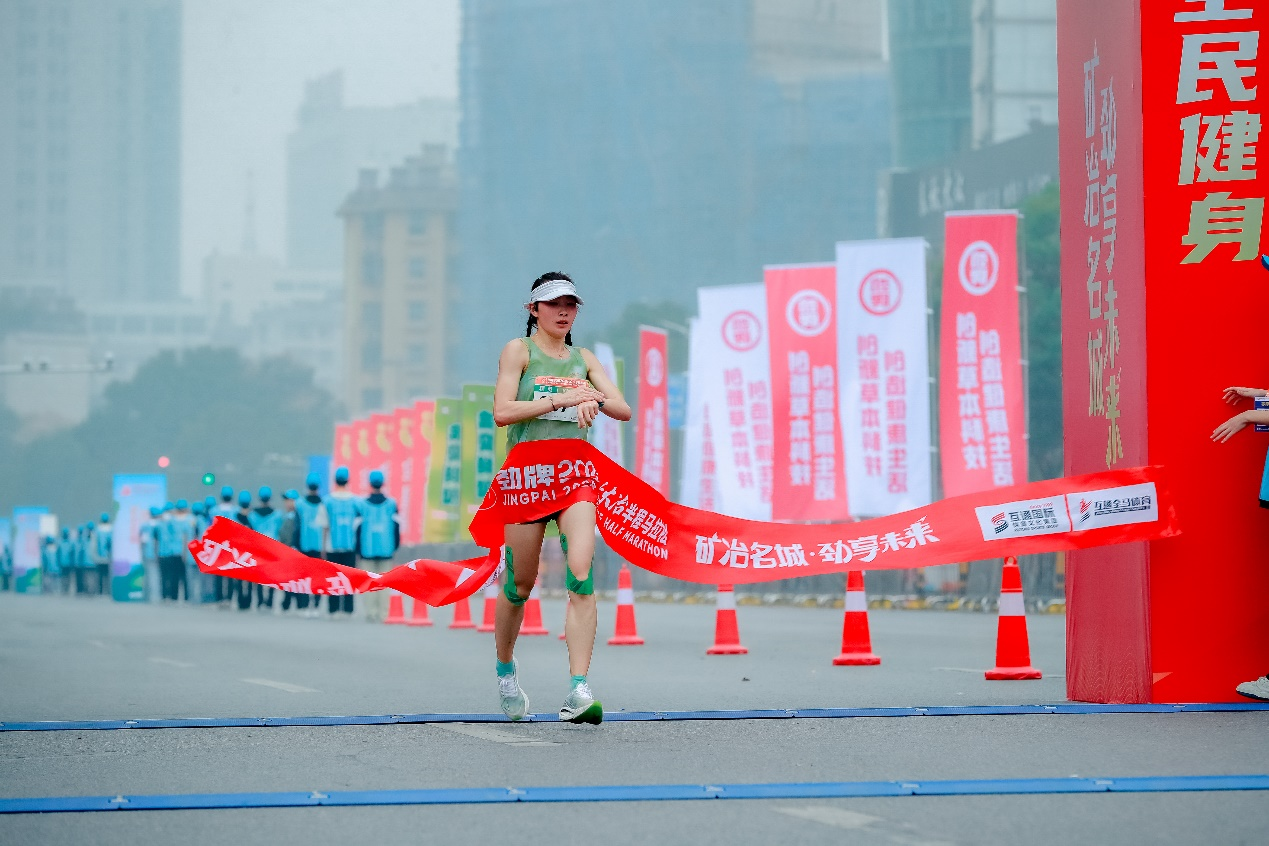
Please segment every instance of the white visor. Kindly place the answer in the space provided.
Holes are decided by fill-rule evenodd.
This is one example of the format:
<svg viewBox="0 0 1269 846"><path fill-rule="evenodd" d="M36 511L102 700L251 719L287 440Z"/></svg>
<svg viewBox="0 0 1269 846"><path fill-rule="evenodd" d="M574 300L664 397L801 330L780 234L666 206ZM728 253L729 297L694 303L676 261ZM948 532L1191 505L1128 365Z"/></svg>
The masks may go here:
<svg viewBox="0 0 1269 846"><path fill-rule="evenodd" d="M578 305L584 304L577 292L572 281L560 279L547 281L532 291L530 301L524 305L528 308L533 304L540 302L548 302L566 296L570 296L577 300Z"/></svg>

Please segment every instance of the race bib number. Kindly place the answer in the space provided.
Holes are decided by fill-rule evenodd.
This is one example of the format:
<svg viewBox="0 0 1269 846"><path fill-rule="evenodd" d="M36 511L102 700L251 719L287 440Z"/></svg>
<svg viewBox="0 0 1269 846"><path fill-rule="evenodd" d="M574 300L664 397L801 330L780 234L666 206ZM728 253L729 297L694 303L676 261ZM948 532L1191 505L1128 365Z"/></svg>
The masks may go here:
<svg viewBox="0 0 1269 846"><path fill-rule="evenodd" d="M591 387L589 381L585 379L544 376L537 376L534 385L533 400L538 400L549 397L557 396L574 389L584 387ZM536 419L545 420L554 420L577 423L577 406L573 407L561 408L541 415Z"/></svg>

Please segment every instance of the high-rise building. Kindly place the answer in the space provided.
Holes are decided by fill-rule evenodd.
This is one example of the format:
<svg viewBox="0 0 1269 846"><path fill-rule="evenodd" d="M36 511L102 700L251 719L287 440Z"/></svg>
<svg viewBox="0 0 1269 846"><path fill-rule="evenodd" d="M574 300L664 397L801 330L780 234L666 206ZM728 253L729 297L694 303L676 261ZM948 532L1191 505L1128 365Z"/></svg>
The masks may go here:
<svg viewBox="0 0 1269 846"><path fill-rule="evenodd" d="M888 0L888 34L892 86L895 165L906 168L926 165L972 147L973 106L971 95L971 72L973 48L972 0Z"/></svg>
<svg viewBox="0 0 1269 846"><path fill-rule="evenodd" d="M287 140L287 265L296 269L338 271L342 266L342 232L338 214L339 205L356 184L359 168L385 169L402 161L423 144L441 145L451 151L456 147L458 127L457 104L451 99L426 99L390 107L361 107L345 105L342 72L337 71L309 82L297 118L297 125Z"/></svg>
<svg viewBox="0 0 1269 846"><path fill-rule="evenodd" d="M0 0L0 285L49 286L85 301L153 300L179 296L181 84L181 0Z"/></svg>
<svg viewBox="0 0 1269 846"><path fill-rule="evenodd" d="M1057 47L1056 0L973 0L973 64L972 87L974 147L982 147L1003 142L1024 135L1037 123L1057 124Z"/></svg>
<svg viewBox="0 0 1269 846"><path fill-rule="evenodd" d="M455 177L444 146L425 146L420 154L391 169L385 184L374 169L362 170L357 187L339 209L345 225L344 355L343 399L346 412L355 415L399 405L410 400L444 392L458 329L447 319L453 294L451 279L452 222L457 199Z"/></svg>
<svg viewBox="0 0 1269 846"><path fill-rule="evenodd" d="M584 332L608 325L628 302L678 300L690 306L696 286L761 281L762 264L831 260L834 241L874 236L877 173L890 165L889 91L882 0L696 0L690 3L639 0L598 4L579 0L463 0L460 88L458 283L465 307L455 318L472 353L448 368L453 379L488 379L499 345L524 328L521 304L533 279L549 269L572 273L587 301L579 326Z"/></svg>

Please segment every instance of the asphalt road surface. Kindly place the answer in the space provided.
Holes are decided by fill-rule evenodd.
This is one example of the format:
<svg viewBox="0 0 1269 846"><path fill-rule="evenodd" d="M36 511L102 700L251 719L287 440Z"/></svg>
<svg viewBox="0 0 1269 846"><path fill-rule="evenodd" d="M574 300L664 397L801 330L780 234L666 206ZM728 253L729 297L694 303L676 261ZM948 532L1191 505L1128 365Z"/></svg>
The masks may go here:
<svg viewBox="0 0 1269 846"><path fill-rule="evenodd" d="M1241 774L1269 773L1269 712L612 722L594 728L546 722L172 729L135 731L0 732L0 798L491 787L842 782ZM581 802L541 804L283 808L0 815L0 843L306 843L843 843L889 844L1260 843L1269 822L1269 792L1221 791L1140 794L923 796L882 798ZM450 610L433 611L436 628L419 629L181 607L118 605L106 600L0 595L0 721L497 712L491 635L447 630ZM830 667L839 645L841 610L743 606L738 613L747 656L704 656L713 634L713 607L642 604L637 612L645 647L598 647L590 681L609 711L1063 703L1064 617L1031 617L1032 660L1046 675L1035 682L986 682L980 673L994 658L995 619L991 615L914 611L871 612L874 649L884 658L881 667ZM522 638L518 652L523 683L538 713L558 710L568 681L564 644L553 637ZM558 633L562 604L546 601L546 624ZM613 605L601 603L601 637L612 632Z"/></svg>

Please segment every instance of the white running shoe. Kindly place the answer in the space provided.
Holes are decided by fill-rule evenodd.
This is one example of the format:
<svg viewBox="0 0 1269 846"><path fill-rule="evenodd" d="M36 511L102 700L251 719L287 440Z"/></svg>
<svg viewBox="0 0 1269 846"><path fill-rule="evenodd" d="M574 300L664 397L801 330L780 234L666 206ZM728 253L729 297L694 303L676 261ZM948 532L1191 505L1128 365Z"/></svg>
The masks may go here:
<svg viewBox="0 0 1269 846"><path fill-rule="evenodd" d="M578 723L598 724L602 722L603 716L602 704L595 699L588 685L584 683L574 688L567 696L564 704L559 713L559 720L564 721Z"/></svg>
<svg viewBox="0 0 1269 846"><path fill-rule="evenodd" d="M1245 697L1262 701L1269 701L1269 675L1258 678L1253 681L1240 684L1236 687L1236 692Z"/></svg>
<svg viewBox="0 0 1269 846"><path fill-rule="evenodd" d="M529 701L527 696L520 687L518 681L518 662L513 658L513 663L515 670L512 675L498 677L498 682L502 709L508 718L514 721L522 720L528 715Z"/></svg>

